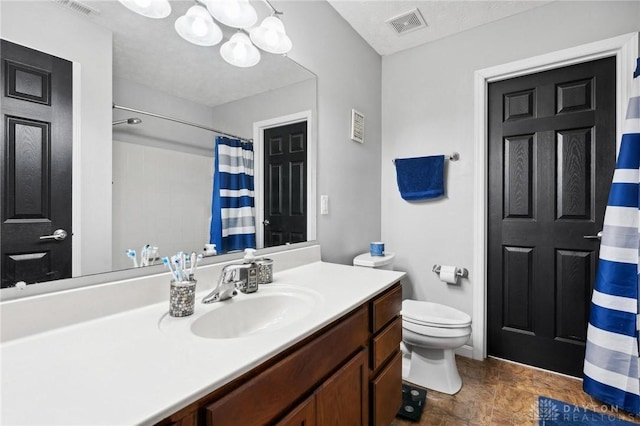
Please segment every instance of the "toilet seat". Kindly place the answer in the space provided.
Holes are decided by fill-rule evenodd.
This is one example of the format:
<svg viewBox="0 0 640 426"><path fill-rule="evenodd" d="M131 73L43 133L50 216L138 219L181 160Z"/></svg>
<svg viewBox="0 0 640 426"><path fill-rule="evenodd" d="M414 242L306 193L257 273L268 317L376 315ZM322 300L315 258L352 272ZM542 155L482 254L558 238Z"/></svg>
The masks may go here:
<svg viewBox="0 0 640 426"><path fill-rule="evenodd" d="M456 329L469 327L472 321L469 315L456 309L436 303L406 299L402 303L402 312L403 322L420 326L426 326L430 328L435 328ZM451 335L449 332L444 335Z"/></svg>
<svg viewBox="0 0 640 426"><path fill-rule="evenodd" d="M468 338L471 333L471 326L469 325L465 327L451 328L437 327L421 324L412 323L403 319L402 326L404 330L408 330L416 334L416 335L443 338L453 338L466 337Z"/></svg>

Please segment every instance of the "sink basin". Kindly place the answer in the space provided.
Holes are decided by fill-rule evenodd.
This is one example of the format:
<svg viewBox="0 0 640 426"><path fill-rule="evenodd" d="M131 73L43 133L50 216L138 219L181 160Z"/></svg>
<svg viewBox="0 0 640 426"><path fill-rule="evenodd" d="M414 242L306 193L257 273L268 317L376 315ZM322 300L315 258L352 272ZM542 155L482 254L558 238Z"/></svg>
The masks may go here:
<svg viewBox="0 0 640 426"><path fill-rule="evenodd" d="M294 324L318 309L323 299L321 294L313 290L287 284L271 284L262 286L256 293L246 294L240 293L232 299L210 304L201 304L202 295L196 299L195 313L191 316L175 318L166 313L159 319L158 326L163 333L175 336L195 336L208 339L224 339L249 338L278 330Z"/></svg>
<svg viewBox="0 0 640 426"><path fill-rule="evenodd" d="M246 295L239 295L232 299L222 302L212 310L200 316L191 323L191 332L199 337L214 339L225 339L246 337L279 329L295 322L309 314L316 304L317 295L301 291L285 291L281 290L267 291L262 289L258 292Z"/></svg>

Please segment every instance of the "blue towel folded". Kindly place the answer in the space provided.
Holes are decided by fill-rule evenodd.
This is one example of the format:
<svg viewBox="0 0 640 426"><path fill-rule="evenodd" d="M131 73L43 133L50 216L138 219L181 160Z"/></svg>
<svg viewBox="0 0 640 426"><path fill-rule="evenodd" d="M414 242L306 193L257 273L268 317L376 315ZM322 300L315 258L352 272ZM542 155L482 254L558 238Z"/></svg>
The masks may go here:
<svg viewBox="0 0 640 426"><path fill-rule="evenodd" d="M436 198L444 195L443 170L444 172L444 155L434 156L400 159L395 160L398 187L402 198L406 200L419 200Z"/></svg>

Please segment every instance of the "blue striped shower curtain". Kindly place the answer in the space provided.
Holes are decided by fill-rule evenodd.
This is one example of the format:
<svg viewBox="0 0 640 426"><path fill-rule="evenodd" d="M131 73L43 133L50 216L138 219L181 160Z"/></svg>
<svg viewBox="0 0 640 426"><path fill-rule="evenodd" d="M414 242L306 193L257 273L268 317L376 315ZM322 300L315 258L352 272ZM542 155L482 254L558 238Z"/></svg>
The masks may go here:
<svg viewBox="0 0 640 426"><path fill-rule="evenodd" d="M639 337L638 330L640 319L639 293L640 207L639 193L640 167L640 57L626 114L625 126L604 220L604 224L596 282L592 297L590 320L588 325L583 386L584 390L598 400L632 413L640 414Z"/></svg>
<svg viewBox="0 0 640 426"><path fill-rule="evenodd" d="M212 205L212 216L210 228L210 243L216 244L216 248L219 254L256 247L256 235L254 207L254 156L252 143L226 137L216 136Z"/></svg>

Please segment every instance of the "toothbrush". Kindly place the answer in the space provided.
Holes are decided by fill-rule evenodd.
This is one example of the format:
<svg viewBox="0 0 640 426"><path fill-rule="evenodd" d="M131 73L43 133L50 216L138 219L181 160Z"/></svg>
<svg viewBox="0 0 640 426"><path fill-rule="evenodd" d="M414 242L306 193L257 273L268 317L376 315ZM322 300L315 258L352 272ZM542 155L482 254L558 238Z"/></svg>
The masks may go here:
<svg viewBox="0 0 640 426"><path fill-rule="evenodd" d="M140 253L141 253L140 266L143 267L145 266L145 256L146 246L143 246Z"/></svg>
<svg viewBox="0 0 640 426"><path fill-rule="evenodd" d="M172 259L173 262L175 267L175 271L179 281L183 281L183 277L182 275L183 271L181 263L181 259L177 256L173 256Z"/></svg>
<svg viewBox="0 0 640 426"><path fill-rule="evenodd" d="M148 266L149 262L148 263L149 255L149 250L151 246L148 244L142 248L141 255L141 265L139 266Z"/></svg>
<svg viewBox="0 0 640 426"><path fill-rule="evenodd" d="M147 261L149 265L154 265L156 260L157 260L158 254L158 247L154 246L149 246L148 254L147 257Z"/></svg>
<svg viewBox="0 0 640 426"><path fill-rule="evenodd" d="M187 258L185 253L181 251L178 254L180 259L181 267L183 274L186 270L187 263L186 262Z"/></svg>
<svg viewBox="0 0 640 426"><path fill-rule="evenodd" d="M197 265L198 258L195 252L192 252L190 256L190 274L192 277L195 273L195 272Z"/></svg>
<svg viewBox="0 0 640 426"><path fill-rule="evenodd" d="M128 256L131 260L132 259L134 267L137 268L138 268L138 264L135 250L129 249L126 252L127 258Z"/></svg>
<svg viewBox="0 0 640 426"><path fill-rule="evenodd" d="M169 269L175 281L178 281L178 278L175 271L173 269L170 262L168 257L163 257L162 260L163 264Z"/></svg>

